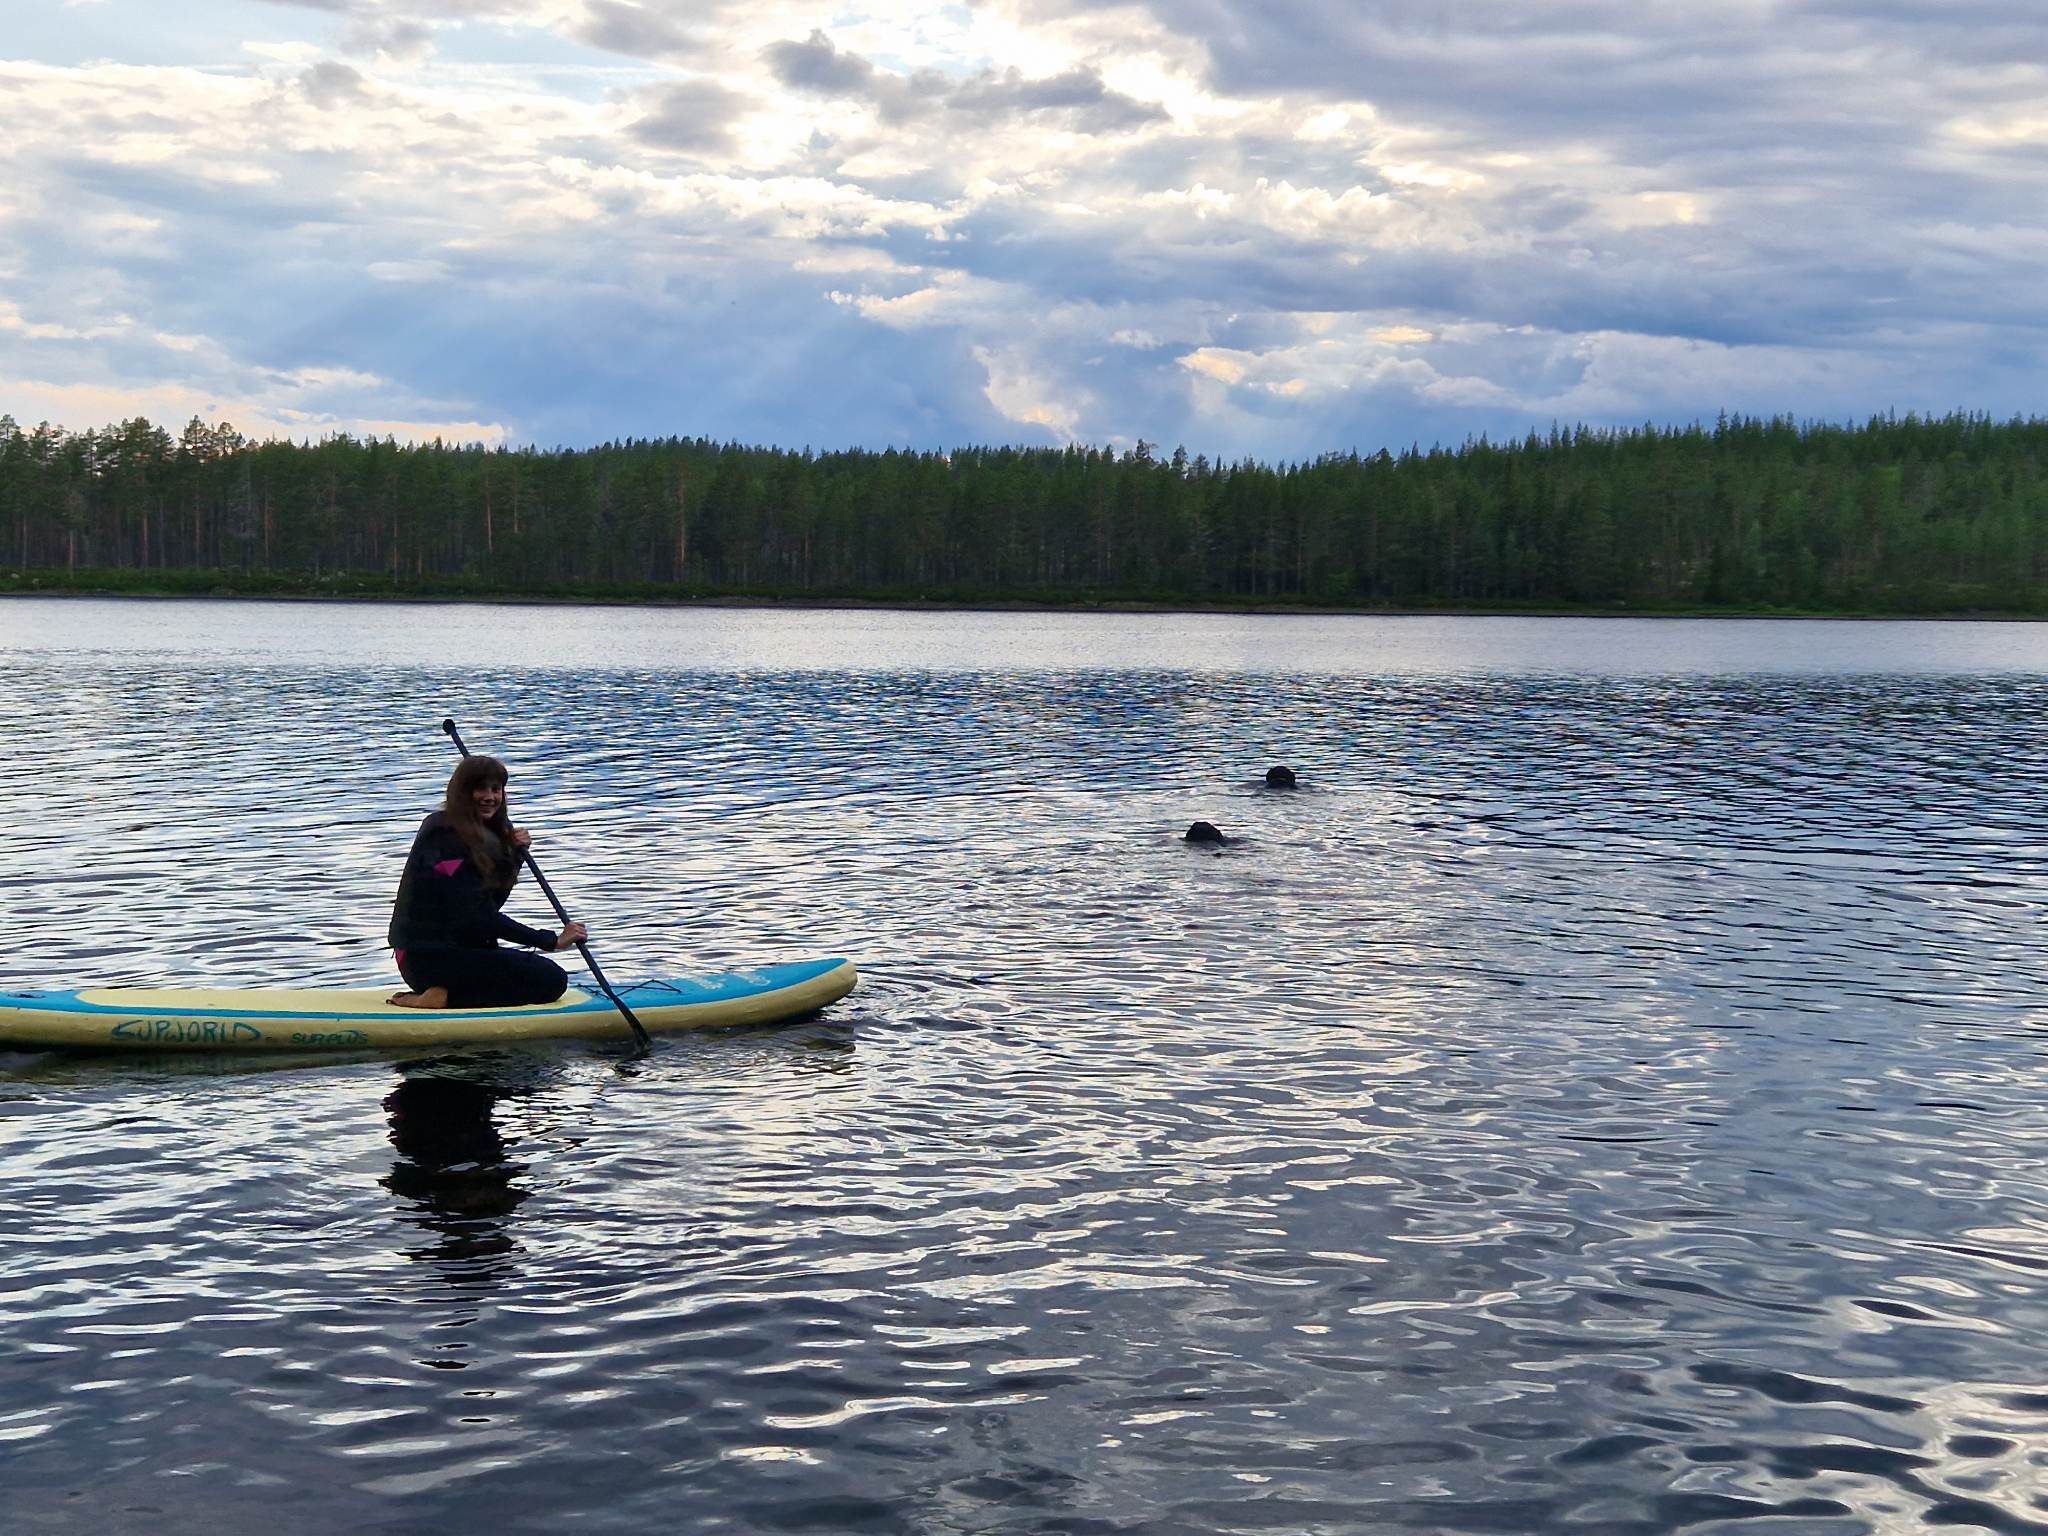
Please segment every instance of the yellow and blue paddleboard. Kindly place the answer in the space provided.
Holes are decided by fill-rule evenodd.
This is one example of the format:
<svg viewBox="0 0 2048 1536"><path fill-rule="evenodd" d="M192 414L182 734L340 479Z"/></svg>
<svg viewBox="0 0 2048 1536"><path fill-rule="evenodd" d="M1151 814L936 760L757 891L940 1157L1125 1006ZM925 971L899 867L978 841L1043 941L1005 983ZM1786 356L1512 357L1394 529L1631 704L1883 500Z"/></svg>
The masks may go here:
<svg viewBox="0 0 2048 1536"><path fill-rule="evenodd" d="M617 1006L603 994L572 989L554 1003L505 1008L418 1010L388 1004L395 987L361 989L201 989L120 987L0 994L0 1048L81 1047L160 1050L297 1050L436 1047L483 1042L569 1038L623 1039L631 1033ZM816 1011L850 993L858 977L851 961L834 957L694 978L645 982L619 988L619 995L651 1034L714 1026L770 1024Z"/></svg>

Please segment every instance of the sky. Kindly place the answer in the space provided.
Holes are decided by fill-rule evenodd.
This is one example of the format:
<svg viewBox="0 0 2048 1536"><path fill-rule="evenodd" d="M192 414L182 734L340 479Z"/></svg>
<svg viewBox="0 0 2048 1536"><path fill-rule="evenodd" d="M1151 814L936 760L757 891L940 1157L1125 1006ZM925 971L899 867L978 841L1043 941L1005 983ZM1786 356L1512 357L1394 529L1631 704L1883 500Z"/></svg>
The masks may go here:
<svg viewBox="0 0 2048 1536"><path fill-rule="evenodd" d="M668 434L801 449L1089 444L1279 462L1571 427L1711 421L1721 412L1852 422L1882 412L2048 413L2048 7L2031 0L1003 0L885 5L859 0L23 0L0 39L0 412L80 430L142 415L178 431L193 416L259 437L361 435L555 447Z"/></svg>

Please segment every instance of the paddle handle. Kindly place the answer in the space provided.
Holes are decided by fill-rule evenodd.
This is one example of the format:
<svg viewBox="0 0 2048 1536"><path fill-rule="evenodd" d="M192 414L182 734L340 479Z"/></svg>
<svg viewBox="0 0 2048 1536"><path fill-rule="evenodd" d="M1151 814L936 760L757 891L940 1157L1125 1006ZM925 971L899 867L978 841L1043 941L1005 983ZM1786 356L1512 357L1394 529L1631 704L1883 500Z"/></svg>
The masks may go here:
<svg viewBox="0 0 2048 1536"><path fill-rule="evenodd" d="M608 981L586 942L578 942L575 947L585 962L599 988L614 1004L628 1023L641 1050L651 1049L651 1040L646 1030L628 1005ZM560 921L565 926L571 921L561 901L528 850L518 850ZM471 755L461 737L453 717L443 719L442 728L464 758Z"/></svg>

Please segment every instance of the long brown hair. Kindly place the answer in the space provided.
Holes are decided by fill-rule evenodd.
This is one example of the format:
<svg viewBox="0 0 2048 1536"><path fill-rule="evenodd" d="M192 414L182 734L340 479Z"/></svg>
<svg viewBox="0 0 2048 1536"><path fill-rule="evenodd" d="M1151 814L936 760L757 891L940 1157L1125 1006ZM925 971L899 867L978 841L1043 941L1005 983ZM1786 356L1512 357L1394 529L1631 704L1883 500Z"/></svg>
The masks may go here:
<svg viewBox="0 0 2048 1536"><path fill-rule="evenodd" d="M462 760L449 779L442 812L468 850L487 887L508 891L517 880L519 860L510 840L512 828L507 801L503 802L496 817L487 822L478 817L472 796L475 789L494 783L503 791L509 777L504 762L486 755L469 755Z"/></svg>

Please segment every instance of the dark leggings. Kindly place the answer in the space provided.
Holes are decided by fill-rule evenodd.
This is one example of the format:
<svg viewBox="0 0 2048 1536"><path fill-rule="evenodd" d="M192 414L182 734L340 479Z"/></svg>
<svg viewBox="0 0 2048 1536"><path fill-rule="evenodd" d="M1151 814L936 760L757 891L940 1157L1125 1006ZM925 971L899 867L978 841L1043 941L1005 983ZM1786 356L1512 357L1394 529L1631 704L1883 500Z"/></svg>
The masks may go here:
<svg viewBox="0 0 2048 1536"><path fill-rule="evenodd" d="M418 993L436 985L447 988L450 1008L476 1008L551 1003L563 995L568 980L562 967L538 953L493 947L405 951L399 958L399 970L408 987Z"/></svg>

